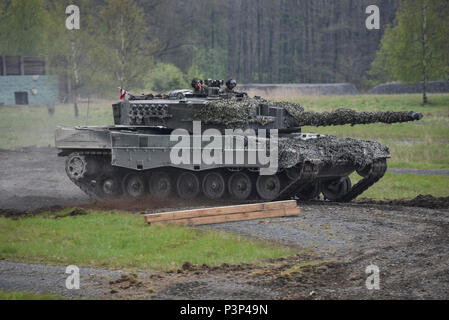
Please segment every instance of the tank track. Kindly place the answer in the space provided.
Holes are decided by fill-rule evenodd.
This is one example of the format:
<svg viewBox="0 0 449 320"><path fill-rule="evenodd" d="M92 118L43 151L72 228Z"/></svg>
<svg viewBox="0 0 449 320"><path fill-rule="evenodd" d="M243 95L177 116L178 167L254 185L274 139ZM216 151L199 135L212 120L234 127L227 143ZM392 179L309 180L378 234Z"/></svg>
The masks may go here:
<svg viewBox="0 0 449 320"><path fill-rule="evenodd" d="M311 183L315 180L318 174L318 166L312 163L306 163L302 169L300 175L297 179L290 183L285 187L281 191L279 195L275 200L284 200L292 198L304 189Z"/></svg>
<svg viewBox="0 0 449 320"><path fill-rule="evenodd" d="M340 202L349 202L355 199L384 176L387 168L387 164L386 159L378 159L373 162L373 166L371 171L366 177L361 180L351 188L349 192L338 201Z"/></svg>
<svg viewBox="0 0 449 320"><path fill-rule="evenodd" d="M278 196L273 200L283 200L295 198L302 191L311 186L317 179L319 171L319 166L312 163L305 163L298 178L290 182L282 188ZM341 198L336 201L340 202L349 202L355 199L384 176L387 168L386 159L379 159L374 161L370 173L356 184ZM93 200L99 200L104 198L96 186L96 181L105 171L103 167L100 171L95 173L95 174L77 179L68 176L71 181ZM79 155L91 157L95 156L104 158L111 155L109 151L82 151L77 152Z"/></svg>

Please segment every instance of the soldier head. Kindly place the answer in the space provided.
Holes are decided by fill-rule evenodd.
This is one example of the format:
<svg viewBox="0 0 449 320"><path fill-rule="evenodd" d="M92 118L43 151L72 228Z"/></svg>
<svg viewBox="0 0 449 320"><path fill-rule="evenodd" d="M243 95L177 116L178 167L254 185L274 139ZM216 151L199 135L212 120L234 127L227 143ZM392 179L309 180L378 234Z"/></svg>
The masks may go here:
<svg viewBox="0 0 449 320"><path fill-rule="evenodd" d="M226 83L226 88L227 86L228 90L232 91L236 86L237 84L236 80L232 79L229 79Z"/></svg>
<svg viewBox="0 0 449 320"><path fill-rule="evenodd" d="M202 90L202 82L203 84L202 80L198 79L199 78L194 78L191 83L192 88L197 92L201 92Z"/></svg>

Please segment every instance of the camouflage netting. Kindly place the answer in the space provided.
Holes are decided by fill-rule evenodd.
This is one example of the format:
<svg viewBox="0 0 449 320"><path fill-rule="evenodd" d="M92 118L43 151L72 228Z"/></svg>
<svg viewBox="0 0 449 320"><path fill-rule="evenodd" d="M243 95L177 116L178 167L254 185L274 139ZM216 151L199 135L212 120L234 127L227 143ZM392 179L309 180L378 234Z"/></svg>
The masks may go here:
<svg viewBox="0 0 449 320"><path fill-rule="evenodd" d="M390 156L388 147L377 142L348 138L338 138L334 136L325 136L314 139L304 140L297 138L283 138L279 139L279 167L288 168L308 160L319 160L323 163L329 165L335 164L340 161L353 165L356 168L361 168L369 164L375 159L382 158L386 158Z"/></svg>
<svg viewBox="0 0 449 320"><path fill-rule="evenodd" d="M221 100L213 101L201 108L195 115L195 119L201 121L206 124L223 125L229 128L239 128L244 127L250 124L256 124L265 125L273 121L273 120L266 117L257 117L257 109L260 104L264 104L273 107L287 107L291 110L298 112L304 111L300 105L286 102L274 102L261 99L249 99L251 98L241 99L232 98Z"/></svg>
<svg viewBox="0 0 449 320"><path fill-rule="evenodd" d="M341 108L331 112L324 112L320 113L310 112L302 112L287 106L286 109L298 122L298 126L323 126L342 125L349 124L353 125L360 124L385 123L390 124L395 123L412 121L420 119L420 115L409 111L393 112L394 111L376 112L359 112L349 109L345 109Z"/></svg>

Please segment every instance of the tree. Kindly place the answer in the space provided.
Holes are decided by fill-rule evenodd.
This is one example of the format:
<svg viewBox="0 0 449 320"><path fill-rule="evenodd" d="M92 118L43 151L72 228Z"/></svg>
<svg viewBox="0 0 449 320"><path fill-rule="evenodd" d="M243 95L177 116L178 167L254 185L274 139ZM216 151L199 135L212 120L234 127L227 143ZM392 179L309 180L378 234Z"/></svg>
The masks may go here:
<svg viewBox="0 0 449 320"><path fill-rule="evenodd" d="M113 75L117 84L124 88L129 89L142 86L142 79L152 64L153 59L150 53L155 43L146 40L145 36L149 31L144 16L143 9L132 0L108 0L106 6L101 10L99 20L102 33L99 40L106 48L102 61L105 69Z"/></svg>
<svg viewBox="0 0 449 320"><path fill-rule="evenodd" d="M47 41L47 35L45 31L45 27L50 17L46 12L45 4L45 0L30 0L26 1L18 0L13 0L8 3L0 4L0 54L15 55L41 55Z"/></svg>
<svg viewBox="0 0 449 320"><path fill-rule="evenodd" d="M447 0L404 0L401 4L396 17L397 22L395 26L388 27L381 42L381 46L372 65L371 74L378 77L397 80L408 83L415 83L421 81L423 98L423 104L428 104L427 87L429 79L443 79L449 75L449 53L447 39L449 32L449 23L447 18L449 14L449 5Z"/></svg>
<svg viewBox="0 0 449 320"><path fill-rule="evenodd" d="M179 89L185 87L185 83L182 71L174 65L170 64L158 63L146 76L144 80L145 89L149 89L157 93L175 89Z"/></svg>
<svg viewBox="0 0 449 320"><path fill-rule="evenodd" d="M47 33L52 42L47 45L44 51L49 60L52 71L68 80L69 94L74 106L74 112L76 118L79 115L78 106L78 94L85 88L90 88L93 82L92 79L95 74L99 70L100 66L99 62L102 57L98 53L99 50L104 50L104 48L99 48L100 44L98 40L98 29L93 16L88 14L92 11L88 0L79 0L78 4L81 9L81 24L80 29L68 30L65 24L66 15L65 10L70 1L62 2L48 2L48 10L53 19L47 23Z"/></svg>

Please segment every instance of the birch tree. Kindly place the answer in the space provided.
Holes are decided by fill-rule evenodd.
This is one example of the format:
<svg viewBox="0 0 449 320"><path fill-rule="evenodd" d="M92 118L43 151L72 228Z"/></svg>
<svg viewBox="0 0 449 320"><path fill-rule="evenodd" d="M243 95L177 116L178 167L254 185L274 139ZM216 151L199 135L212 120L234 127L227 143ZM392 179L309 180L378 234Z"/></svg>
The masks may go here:
<svg viewBox="0 0 449 320"><path fill-rule="evenodd" d="M154 43L147 40L145 36L149 31L144 16L143 9L132 0L108 0L106 6L100 11L100 20L103 30L100 41L104 44L105 49L103 63L106 69L114 78L117 84L121 87L129 90L141 86L143 77L151 66L153 59L150 53L152 52Z"/></svg>
<svg viewBox="0 0 449 320"><path fill-rule="evenodd" d="M447 0L403 0L397 14L397 24L388 28L383 37L376 59L373 63L372 74L408 83L421 83L422 89L422 104L428 104L427 90L428 80L434 80L446 79L449 75L449 53L447 39L449 32L449 23L447 18L449 14L449 5Z"/></svg>

